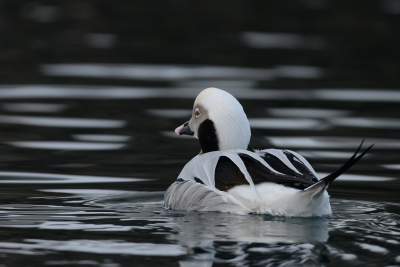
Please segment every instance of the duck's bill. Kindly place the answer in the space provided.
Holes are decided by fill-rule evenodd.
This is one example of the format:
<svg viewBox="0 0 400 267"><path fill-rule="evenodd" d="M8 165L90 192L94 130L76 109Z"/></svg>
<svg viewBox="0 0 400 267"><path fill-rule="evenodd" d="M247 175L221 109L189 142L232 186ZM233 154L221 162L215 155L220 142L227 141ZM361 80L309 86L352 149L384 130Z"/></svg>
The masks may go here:
<svg viewBox="0 0 400 267"><path fill-rule="evenodd" d="M189 121L187 121L187 122L180 126L175 129L175 133L178 135L188 135L193 136L194 134L194 132L190 130L189 123Z"/></svg>

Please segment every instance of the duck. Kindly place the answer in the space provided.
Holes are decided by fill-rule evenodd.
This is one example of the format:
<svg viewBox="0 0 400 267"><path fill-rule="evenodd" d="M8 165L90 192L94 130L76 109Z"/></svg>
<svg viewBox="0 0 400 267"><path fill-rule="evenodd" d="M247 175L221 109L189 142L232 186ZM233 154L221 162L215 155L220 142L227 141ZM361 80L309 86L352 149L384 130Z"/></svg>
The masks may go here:
<svg viewBox="0 0 400 267"><path fill-rule="evenodd" d="M360 153L364 140L353 155L340 168L321 179L308 161L297 152L272 148L252 151L248 150L251 134L250 124L242 106L236 98L226 91L212 87L202 90L195 100L190 120L175 129L176 135L188 135L198 139L201 151L184 166L176 181L169 186L164 195L164 208L174 210L199 211L212 211L242 214L266 214L275 216L298 217L329 216L332 212L327 189L332 182L356 163L371 149L372 145Z"/></svg>

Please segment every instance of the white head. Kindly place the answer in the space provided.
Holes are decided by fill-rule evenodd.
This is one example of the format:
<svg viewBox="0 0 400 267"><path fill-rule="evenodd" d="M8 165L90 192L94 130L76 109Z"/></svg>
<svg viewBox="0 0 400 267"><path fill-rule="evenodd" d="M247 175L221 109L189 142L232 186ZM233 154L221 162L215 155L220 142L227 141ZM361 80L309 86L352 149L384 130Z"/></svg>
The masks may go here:
<svg viewBox="0 0 400 267"><path fill-rule="evenodd" d="M243 108L236 98L225 91L215 88L207 88L198 95L193 106L192 116L189 122L182 125L174 131L179 135L186 134L193 135L199 140L203 153L218 150L247 149L250 140L251 134L249 123Z"/></svg>

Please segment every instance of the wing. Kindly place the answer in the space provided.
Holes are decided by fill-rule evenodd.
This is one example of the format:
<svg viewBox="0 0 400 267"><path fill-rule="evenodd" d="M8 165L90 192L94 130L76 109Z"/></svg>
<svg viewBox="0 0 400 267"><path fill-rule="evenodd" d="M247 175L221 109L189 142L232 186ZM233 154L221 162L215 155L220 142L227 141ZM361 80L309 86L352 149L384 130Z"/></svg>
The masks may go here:
<svg viewBox="0 0 400 267"><path fill-rule="evenodd" d="M315 172L306 160L295 152L272 149L270 150L264 150L258 153L264 161L281 174L273 172L264 166L262 163L250 156L245 154L238 154L244 163L252 179L254 184L259 184L265 182L272 182L296 189L302 190L315 183L318 182ZM222 191L226 191L238 185L249 185L249 184L240 170L228 157L220 157L215 172L215 184L216 188Z"/></svg>

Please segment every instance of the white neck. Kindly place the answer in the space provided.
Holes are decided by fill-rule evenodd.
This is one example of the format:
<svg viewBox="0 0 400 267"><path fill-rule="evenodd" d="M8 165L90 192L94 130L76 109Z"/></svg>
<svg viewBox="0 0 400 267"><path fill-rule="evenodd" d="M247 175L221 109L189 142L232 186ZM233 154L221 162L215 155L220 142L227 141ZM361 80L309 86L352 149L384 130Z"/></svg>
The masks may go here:
<svg viewBox="0 0 400 267"><path fill-rule="evenodd" d="M250 126L246 115L240 103L230 94L222 90L214 88L211 88L206 90L212 91L212 94L208 94L202 99L202 103L209 113L209 117L214 123L217 133L219 141L219 150L247 149L251 136Z"/></svg>

